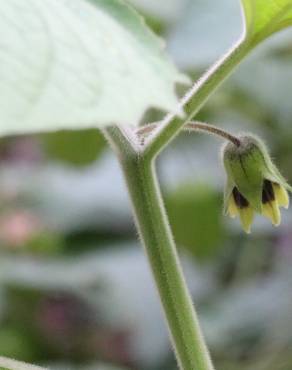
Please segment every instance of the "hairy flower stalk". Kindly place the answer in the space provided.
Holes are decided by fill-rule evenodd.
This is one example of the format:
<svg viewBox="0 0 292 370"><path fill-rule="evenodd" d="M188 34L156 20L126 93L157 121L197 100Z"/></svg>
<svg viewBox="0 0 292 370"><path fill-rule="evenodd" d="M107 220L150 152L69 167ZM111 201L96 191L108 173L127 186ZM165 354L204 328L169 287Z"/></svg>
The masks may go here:
<svg viewBox="0 0 292 370"><path fill-rule="evenodd" d="M223 155L224 165L227 172L227 182L225 192L225 203L224 208L226 214L233 218L239 216L244 230L249 234L256 212L261 214L270 219L274 226L278 226L281 221L280 207L288 208L289 204L289 199L288 192L291 188L272 161L265 145L260 139L253 135L247 134L239 136L235 136L224 130L210 124L201 122L188 122L185 127L185 131L199 131L215 135L229 141L223 148ZM136 133L139 137L145 138L156 129L159 123L153 123L139 129Z"/></svg>
<svg viewBox="0 0 292 370"><path fill-rule="evenodd" d="M291 188L272 161L265 145L259 138L250 134L238 136L240 143L239 147L230 142L225 145L223 149L223 158L224 164L227 174L227 181L225 191L225 198L224 205L225 213L232 217L239 216L244 230L249 233L256 212L270 219L275 226L279 225L281 221L280 207L288 208L289 202L288 191L292 190Z"/></svg>

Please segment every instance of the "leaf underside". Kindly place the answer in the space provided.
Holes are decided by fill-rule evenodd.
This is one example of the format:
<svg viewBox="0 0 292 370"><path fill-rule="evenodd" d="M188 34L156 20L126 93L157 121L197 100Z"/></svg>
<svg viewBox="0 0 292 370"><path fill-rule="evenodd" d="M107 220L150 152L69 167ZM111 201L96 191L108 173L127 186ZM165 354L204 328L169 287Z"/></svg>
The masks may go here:
<svg viewBox="0 0 292 370"><path fill-rule="evenodd" d="M179 73L164 53L161 41L147 28L139 16L131 9L119 0L11 0L0 2L0 135L15 134L63 129L81 129L91 127L101 127L115 123L137 125L145 111L150 107L157 107L166 110L173 109L177 102L175 91L175 82L186 82L186 77Z"/></svg>

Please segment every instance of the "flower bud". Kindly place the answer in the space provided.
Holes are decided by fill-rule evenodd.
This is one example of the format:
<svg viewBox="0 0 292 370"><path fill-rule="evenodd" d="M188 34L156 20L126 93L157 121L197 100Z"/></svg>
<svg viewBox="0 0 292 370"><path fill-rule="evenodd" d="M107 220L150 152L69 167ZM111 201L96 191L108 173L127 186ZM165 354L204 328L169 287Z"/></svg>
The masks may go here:
<svg viewBox="0 0 292 370"><path fill-rule="evenodd" d="M289 208L289 199L287 190L291 191L291 188L283 177L272 161L265 145L259 138L249 134L239 136L239 145L230 142L225 145L223 149L223 160L225 169L227 173L227 181L225 191L224 209L226 213L233 217L239 215L244 230L249 233L255 212L262 214L270 219L274 225L279 225L281 220L279 207Z"/></svg>

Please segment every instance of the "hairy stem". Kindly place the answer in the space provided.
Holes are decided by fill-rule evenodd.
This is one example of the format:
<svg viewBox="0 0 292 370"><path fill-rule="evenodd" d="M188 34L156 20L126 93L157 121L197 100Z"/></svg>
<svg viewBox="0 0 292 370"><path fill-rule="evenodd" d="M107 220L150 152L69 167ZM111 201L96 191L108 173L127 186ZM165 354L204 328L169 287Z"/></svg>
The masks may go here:
<svg viewBox="0 0 292 370"><path fill-rule="evenodd" d="M209 97L243 59L247 55L250 50L250 47L243 36L234 46L229 52L225 55L199 79L181 101L175 112L171 113L166 116L158 130L152 133L146 143L145 150L150 157L155 157L178 133L185 124L191 121ZM183 110L186 112L186 117L181 118L176 115Z"/></svg>
<svg viewBox="0 0 292 370"><path fill-rule="evenodd" d="M147 254L152 270L164 310L171 336L173 345L179 365L181 370L214 370L209 354L200 329L198 319L187 288L178 257L172 234L167 217L155 171L154 162L141 152L134 150L121 133L118 128L112 128L107 130L106 134L119 157L131 199L135 216L136 225Z"/></svg>
<svg viewBox="0 0 292 370"><path fill-rule="evenodd" d="M143 146L135 136L121 131L117 126L106 130L106 134L120 161L131 199L138 231L147 253L164 310L171 335L173 345L179 365L182 370L214 370L204 339L201 332L197 316L188 291L181 268L172 234L167 217L155 171L154 161L157 155L176 135L185 124L191 120L212 93L240 62L249 51L248 44L242 39L222 58L199 80L182 100L176 112L167 115L162 124L148 136ZM220 135L229 140L237 140L220 129L208 127L209 132ZM177 118L177 113L182 110L186 110L186 118ZM206 130L206 124L201 124L196 129Z"/></svg>
<svg viewBox="0 0 292 370"><path fill-rule="evenodd" d="M192 132L193 131L197 132L198 131L206 132L215 135L231 142L236 146L240 146L240 139L237 137L222 129L210 124L196 121L197 122L190 122L186 124L183 128L184 131ZM154 130L159 128L159 122L155 122L157 123L154 123L143 126L137 130L137 136L142 137L149 134Z"/></svg>

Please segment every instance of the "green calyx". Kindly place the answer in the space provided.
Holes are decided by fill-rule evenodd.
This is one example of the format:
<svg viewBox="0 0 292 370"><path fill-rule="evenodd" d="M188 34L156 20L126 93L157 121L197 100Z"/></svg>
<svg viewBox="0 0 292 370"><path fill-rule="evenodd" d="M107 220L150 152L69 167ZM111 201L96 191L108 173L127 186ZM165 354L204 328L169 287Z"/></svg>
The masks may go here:
<svg viewBox="0 0 292 370"><path fill-rule="evenodd" d="M227 173L227 185L225 191L225 212L227 209L228 201L234 188L236 187L240 193L244 196L254 210L260 213L262 212L262 198L263 186L265 179L283 186L287 190L291 191L291 188L288 184L272 161L267 149L262 140L251 134L243 134L238 137L240 144L238 146L230 142L225 145L223 149L223 160L225 169Z"/></svg>

